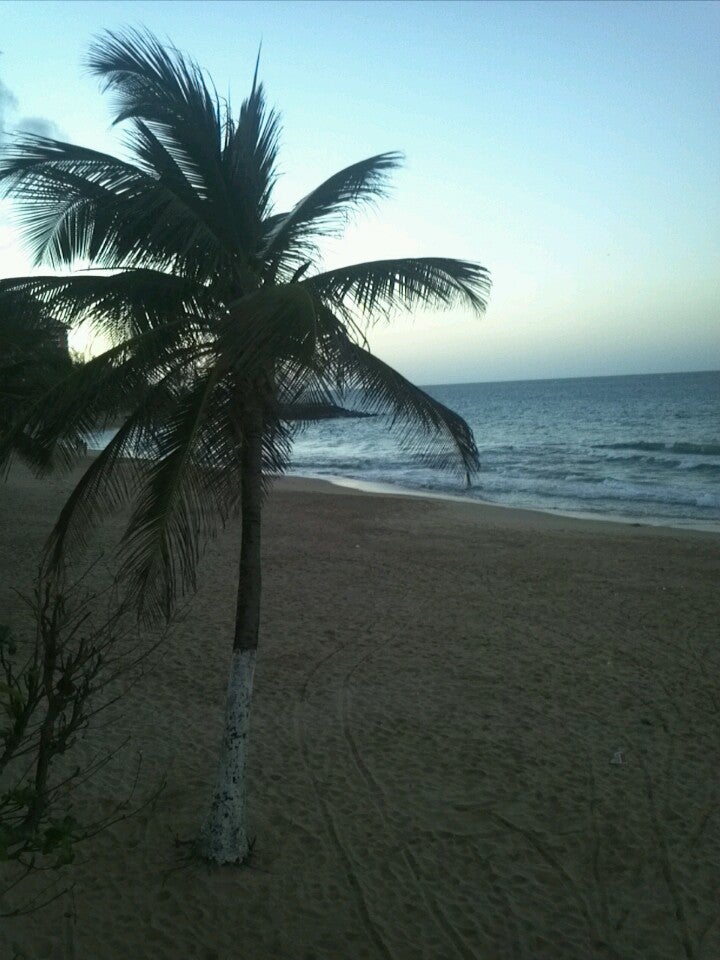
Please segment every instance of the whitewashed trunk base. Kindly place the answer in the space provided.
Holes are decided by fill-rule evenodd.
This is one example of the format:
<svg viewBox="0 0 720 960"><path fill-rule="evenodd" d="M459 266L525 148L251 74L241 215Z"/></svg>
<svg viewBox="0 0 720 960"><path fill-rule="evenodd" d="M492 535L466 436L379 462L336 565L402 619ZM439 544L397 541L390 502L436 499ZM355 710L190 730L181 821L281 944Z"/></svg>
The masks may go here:
<svg viewBox="0 0 720 960"><path fill-rule="evenodd" d="M247 858L249 851L246 817L246 792L245 773L249 734L250 710L256 654L255 650L233 650L228 686L224 730L215 786L209 812L201 830L198 847L201 856L215 863L240 863Z"/></svg>

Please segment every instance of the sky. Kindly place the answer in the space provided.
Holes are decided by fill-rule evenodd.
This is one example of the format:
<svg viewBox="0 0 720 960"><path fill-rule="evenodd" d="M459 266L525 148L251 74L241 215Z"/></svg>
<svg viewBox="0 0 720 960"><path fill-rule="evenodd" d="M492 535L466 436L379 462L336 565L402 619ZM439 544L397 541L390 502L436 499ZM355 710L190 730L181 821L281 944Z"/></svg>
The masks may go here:
<svg viewBox="0 0 720 960"><path fill-rule="evenodd" d="M389 256L450 255L479 262L492 272L493 286L488 311L480 319L465 310L404 315L371 328L372 349L416 382L424 384L720 369L720 3L714 2L417 2L279 2L216 2L191 0L115 2L12 2L0 0L0 124L7 135L20 127L54 135L109 152L122 152L118 131L109 128L109 106L82 64L91 38L106 29L144 25L192 55L237 106L249 89L258 48L262 42L261 73L269 98L284 118L277 206L284 209L335 171L366 156L397 148L406 156L388 201L349 227L343 240L327 245L325 266ZM0 204L0 276L24 275L32 269L12 222L12 203Z"/></svg>

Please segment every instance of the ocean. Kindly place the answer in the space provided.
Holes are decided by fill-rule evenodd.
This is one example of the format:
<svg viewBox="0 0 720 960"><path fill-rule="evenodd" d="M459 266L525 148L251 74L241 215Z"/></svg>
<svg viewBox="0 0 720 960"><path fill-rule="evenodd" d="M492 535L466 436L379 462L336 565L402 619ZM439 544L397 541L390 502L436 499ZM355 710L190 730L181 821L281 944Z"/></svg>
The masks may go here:
<svg viewBox="0 0 720 960"><path fill-rule="evenodd" d="M296 439L291 473L314 477L337 478L370 488L460 496L497 504L559 513L720 531L720 372L707 372L425 386L427 392L463 416L474 431L482 466L470 489L454 475L425 468L396 445L385 417L320 421L304 429Z"/></svg>
<svg viewBox="0 0 720 960"><path fill-rule="evenodd" d="M474 431L482 465L470 488L455 474L425 467L397 446L387 417L322 420L297 432L290 474L335 480L365 489L465 498L502 505L630 522L714 530L720 533L720 371L427 386L426 391L464 417ZM95 447L102 448L115 430L99 434Z"/></svg>

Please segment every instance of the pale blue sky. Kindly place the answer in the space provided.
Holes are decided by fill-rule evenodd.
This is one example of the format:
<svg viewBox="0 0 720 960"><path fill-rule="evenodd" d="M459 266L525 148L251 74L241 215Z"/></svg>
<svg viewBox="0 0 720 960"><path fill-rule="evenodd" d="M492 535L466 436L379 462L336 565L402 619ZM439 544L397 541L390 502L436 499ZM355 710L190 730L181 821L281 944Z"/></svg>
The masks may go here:
<svg viewBox="0 0 720 960"><path fill-rule="evenodd" d="M0 2L0 80L17 102L5 98L5 128L37 116L52 121L68 139L108 150L119 149L108 123L107 105L81 63L91 37L105 28L144 24L192 54L237 105L248 89L258 45L262 39L262 77L285 122L278 204L291 202L338 168L380 150L401 149L408 157L390 201L349 230L345 242L327 249L327 263L392 255L439 254L478 260L492 270L494 285L489 311L480 321L464 314L422 315L376 329L371 340L377 352L417 381L427 383L720 368L720 103L720 3L577 3L365 2L39 2ZM0 274L22 273L28 268L6 219L0 222Z"/></svg>

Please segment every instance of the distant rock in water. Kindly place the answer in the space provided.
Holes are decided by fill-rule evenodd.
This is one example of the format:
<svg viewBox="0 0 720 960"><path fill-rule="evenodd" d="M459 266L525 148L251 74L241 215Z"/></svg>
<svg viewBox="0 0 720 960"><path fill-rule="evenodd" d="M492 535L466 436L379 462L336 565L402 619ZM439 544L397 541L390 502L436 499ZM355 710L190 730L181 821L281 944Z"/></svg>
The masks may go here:
<svg viewBox="0 0 720 960"><path fill-rule="evenodd" d="M345 418L365 418L377 416L376 414L347 409L333 404L317 404L301 403L297 404L287 405L282 408L282 419L288 421L306 421Z"/></svg>

